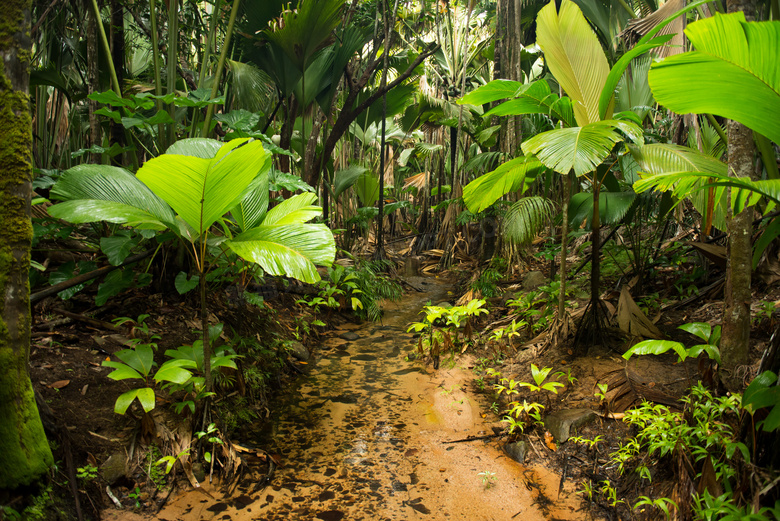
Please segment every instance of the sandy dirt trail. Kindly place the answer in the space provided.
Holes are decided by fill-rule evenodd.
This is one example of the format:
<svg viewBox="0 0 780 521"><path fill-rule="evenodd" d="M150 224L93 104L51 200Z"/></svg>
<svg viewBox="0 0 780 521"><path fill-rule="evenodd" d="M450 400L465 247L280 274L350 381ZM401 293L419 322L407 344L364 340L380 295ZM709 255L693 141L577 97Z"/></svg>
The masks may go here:
<svg viewBox="0 0 780 521"><path fill-rule="evenodd" d="M583 513L575 510L580 503L568 484L557 499L557 477L541 468L525 468L506 456L495 441L452 443L446 441L493 433L475 398L466 391L473 374L467 367L469 359L443 360L438 371L404 359L415 343L411 333L405 332L409 323L420 319L419 312L428 300L436 303L446 299L449 286L434 279L420 279L415 282L426 292L408 294L402 302L386 304L383 322L357 325L331 332L296 389L275 403L265 427L247 442L279 456L281 463L269 484L255 491L255 479L243 479L235 491L226 496L216 485L203 484L206 492L191 491L172 497L154 519L170 521L216 520L372 520L444 519L478 521L499 520L583 519ZM134 521L143 518L127 512L107 511L105 520Z"/></svg>

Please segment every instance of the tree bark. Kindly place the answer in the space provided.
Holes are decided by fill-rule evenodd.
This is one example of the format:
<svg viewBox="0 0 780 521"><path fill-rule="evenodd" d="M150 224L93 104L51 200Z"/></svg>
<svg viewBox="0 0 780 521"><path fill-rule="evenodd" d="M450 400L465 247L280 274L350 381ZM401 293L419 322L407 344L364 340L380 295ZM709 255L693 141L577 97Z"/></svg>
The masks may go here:
<svg viewBox="0 0 780 521"><path fill-rule="evenodd" d="M742 390L743 385L742 380L739 376L738 368L749 363L750 317L752 261L752 210L749 208L736 215L731 216L730 191L727 224L729 236L727 256L727 268L721 346L722 373L721 377L726 387L732 391ZM728 136L728 163L730 175L737 177L754 177L754 147L752 131L738 122L729 120L727 124ZM729 12L744 11L748 22L754 19L755 8L751 0L729 0L727 4Z"/></svg>
<svg viewBox="0 0 780 521"><path fill-rule="evenodd" d="M518 81L522 81L521 60L521 51L523 43L523 36L521 24L521 0L498 0L496 8L496 46L494 62L494 79L506 79ZM500 126L498 143L500 151L513 156L520 146L522 139L522 121L521 116L512 116L497 119Z"/></svg>
<svg viewBox="0 0 780 521"><path fill-rule="evenodd" d="M45 474L53 460L37 408L28 370L31 320L28 279L32 233L30 206L32 175L31 151L32 133L28 91L31 48L31 21L30 16L31 0L13 0L4 7L3 22L0 26L0 165L0 237L0 469L0 489L8 490L33 483Z"/></svg>

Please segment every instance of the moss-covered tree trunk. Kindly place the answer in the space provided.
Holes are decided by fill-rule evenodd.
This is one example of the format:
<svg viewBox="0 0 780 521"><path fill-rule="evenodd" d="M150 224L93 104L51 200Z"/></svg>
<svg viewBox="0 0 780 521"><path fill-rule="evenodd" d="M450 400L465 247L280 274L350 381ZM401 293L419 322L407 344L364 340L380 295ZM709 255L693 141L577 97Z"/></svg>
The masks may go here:
<svg viewBox="0 0 780 521"><path fill-rule="evenodd" d="M31 0L11 0L4 6L0 23L0 385L0 489L13 489L33 482L45 474L52 461L52 455L42 425L36 404L28 370L31 320L28 277L32 234L30 207L32 172L31 154L32 132L29 104L30 19Z"/></svg>

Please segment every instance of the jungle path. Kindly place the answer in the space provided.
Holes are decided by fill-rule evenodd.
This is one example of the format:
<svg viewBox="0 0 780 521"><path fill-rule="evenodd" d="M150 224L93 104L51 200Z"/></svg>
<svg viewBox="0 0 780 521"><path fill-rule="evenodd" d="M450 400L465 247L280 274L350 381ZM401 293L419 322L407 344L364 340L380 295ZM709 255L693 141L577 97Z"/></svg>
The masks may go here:
<svg viewBox="0 0 780 521"><path fill-rule="evenodd" d="M411 333L406 332L409 323L420 320L419 312L428 301L435 303L453 298L448 292L452 285L428 277L413 282L425 292L406 294L401 303L387 303L381 323L350 324L328 334L321 348L309 362L309 371L287 395L274 402L265 425L250 442L281 460L270 482L256 491L255 483L263 477L244 478L229 497L216 485L202 485L214 497L193 490L173 497L155 518L168 521L219 520L383 520L442 519L471 521L496 520L579 519L576 495L563 493L557 501L558 477L541 469L527 469L506 456L494 440L447 444L448 441L493 433L481 414L476 398L467 393L467 381L474 376L463 361L443 360L438 371L404 359L415 343ZM488 488L479 473L493 473ZM106 518L129 520L128 514Z"/></svg>

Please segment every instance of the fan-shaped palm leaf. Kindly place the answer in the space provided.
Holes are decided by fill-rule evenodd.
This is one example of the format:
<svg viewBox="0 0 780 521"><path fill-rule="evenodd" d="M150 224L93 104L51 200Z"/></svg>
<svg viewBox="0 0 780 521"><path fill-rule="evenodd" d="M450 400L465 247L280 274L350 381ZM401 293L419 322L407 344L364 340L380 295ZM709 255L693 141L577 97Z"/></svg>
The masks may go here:
<svg viewBox="0 0 780 521"><path fill-rule="evenodd" d="M335 255L335 245L332 234L326 226L321 224L295 224L292 225L266 226L262 225L242 233L227 243L228 247L241 257L259 264L266 273L277 276L289 276L310 283L317 282L320 278L313 264L330 265Z"/></svg>
<svg viewBox="0 0 780 521"><path fill-rule="evenodd" d="M712 180L705 175L682 178L678 176L666 176L652 180L658 174L686 172L700 172L715 177L727 176L727 165L713 157L701 153L691 148L668 144L651 144L641 147L631 147L632 154L644 172L654 177L645 176L633 186L635 191L642 192L653 186L662 191L673 189L673 195L679 199L690 198L695 207L705 218L705 222L710 222L723 231L726 227L726 202L723 188L717 188L711 193L701 190ZM708 214L708 207L713 209L711 218Z"/></svg>
<svg viewBox="0 0 780 521"><path fill-rule="evenodd" d="M262 222L262 226L283 225L290 225L304 223L322 214L322 208L311 204L317 199L316 194L306 192L292 197L283 201L272 209L268 211Z"/></svg>
<svg viewBox="0 0 780 521"><path fill-rule="evenodd" d="M518 191L525 191L533 182L540 172L545 170L544 165L534 157L517 157L503 164L493 171L486 174L469 183L463 190L463 200L470 212L476 214L486 209L496 201L508 193Z"/></svg>
<svg viewBox="0 0 780 521"><path fill-rule="evenodd" d="M525 141L521 146L525 154L533 154L546 166L562 174L566 174L573 169L578 177L586 174L596 169L610 154L615 144L625 139L624 135L635 143L643 143L642 129L634 123L616 120L597 121L581 127L556 129L539 134Z"/></svg>
<svg viewBox="0 0 780 521"><path fill-rule="evenodd" d="M537 42L544 52L545 60L554 76L565 92L574 102L574 113L577 124L582 127L590 123L600 120L598 102L610 70L608 63L598 39L577 5L569 0L561 0L560 11L556 11L556 2L552 1L540 11L537 20ZM607 110L605 118L611 117L611 110Z"/></svg>
<svg viewBox="0 0 780 521"><path fill-rule="evenodd" d="M271 113L276 99L276 92L271 78L268 73L250 64L232 60L226 60L232 75L232 83L234 104L233 108L237 109L242 108L254 113L261 112L267 115Z"/></svg>
<svg viewBox="0 0 780 521"><path fill-rule="evenodd" d="M599 194L599 218L601 224L615 225L621 221L629 211L637 198L637 194L632 192L607 192L601 191ZM569 220L571 226L579 226L584 221L586 221L586 229L590 230L593 213L593 194L581 192L571 196L569 204Z"/></svg>
<svg viewBox="0 0 780 521"><path fill-rule="evenodd" d="M511 206L504 218L502 230L504 235L515 244L529 244L548 223L555 213L554 204L547 198L536 196L522 198Z"/></svg>
<svg viewBox="0 0 780 521"><path fill-rule="evenodd" d="M148 161L139 169L137 177L171 206L183 220L200 235L218 219L240 202L250 184L268 164L265 151L260 141L252 141L245 139L236 139L222 146L212 160L208 159L167 153Z"/></svg>
<svg viewBox="0 0 780 521"><path fill-rule="evenodd" d="M334 197L337 197L349 188L353 186L357 180L368 172L368 168L358 165L351 165L350 167L337 171L334 175Z"/></svg>
<svg viewBox="0 0 780 521"><path fill-rule="evenodd" d="M50 215L75 223L94 222L104 220L109 222L159 230L169 227L175 226L175 214L167 204L131 173L121 168L105 165L85 165L76 166L64 172L51 192L52 197L67 201L48 208Z"/></svg>
<svg viewBox="0 0 780 521"><path fill-rule="evenodd" d="M710 113L738 121L780 144L780 71L777 58L780 54L780 22L745 22L744 12L725 15L717 15L690 24L685 32L697 51L673 56L653 65L649 74L650 85L658 102L678 113Z"/></svg>

